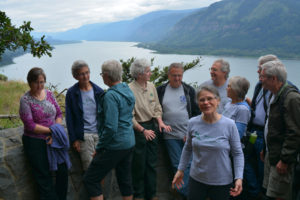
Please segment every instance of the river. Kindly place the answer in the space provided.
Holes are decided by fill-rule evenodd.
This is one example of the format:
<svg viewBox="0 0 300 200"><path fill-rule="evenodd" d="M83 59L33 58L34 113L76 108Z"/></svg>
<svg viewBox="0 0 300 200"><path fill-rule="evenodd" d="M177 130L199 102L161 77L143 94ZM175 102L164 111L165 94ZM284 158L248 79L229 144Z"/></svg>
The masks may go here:
<svg viewBox="0 0 300 200"><path fill-rule="evenodd" d="M91 72L91 80L103 88L107 88L99 75L101 71L101 64L105 61L111 59L121 60L120 59L126 60L132 57L139 58L145 58L149 59L154 58L153 66L167 66L173 62L190 62L198 57L195 55L159 54L153 52L153 51L136 47L136 43L130 42L114 42L92 41L83 41L82 43L78 43L61 45L56 45L52 53L52 57L45 56L39 59L33 57L29 53L14 59L15 64L8 65L0 68L0 73L4 74L11 80L19 80L26 81L26 75L30 68L37 66L43 68L47 76L47 82L57 86L58 90L60 91L73 85L76 81L72 76L71 71L71 66L74 61L80 59L85 60L89 65ZM251 85L247 96L252 97L254 87L258 79L257 70L257 58L218 56L213 56L201 55L201 67L189 70L184 73L183 80L188 83L195 83L200 84L204 81L210 79L209 69L215 59L222 58L226 60L230 63L231 72L229 76L244 76L250 81ZM286 67L288 72L288 80L292 81L295 85L300 86L300 60L282 60Z"/></svg>

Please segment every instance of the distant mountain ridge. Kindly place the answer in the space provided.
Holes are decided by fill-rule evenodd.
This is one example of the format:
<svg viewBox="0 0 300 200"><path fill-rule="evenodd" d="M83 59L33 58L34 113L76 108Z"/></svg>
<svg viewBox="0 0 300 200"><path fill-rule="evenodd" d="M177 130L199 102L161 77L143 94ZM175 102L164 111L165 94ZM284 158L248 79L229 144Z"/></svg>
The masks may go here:
<svg viewBox="0 0 300 200"><path fill-rule="evenodd" d="M187 10L164 10L152 12L133 19L110 23L101 23L85 25L80 27L76 29L69 30L64 32L52 33L42 33L52 37L56 39L63 40L87 40L94 41L92 40L111 41L123 41L146 42L150 42L157 41L165 36L165 35L178 21L199 9L191 9Z"/></svg>
<svg viewBox="0 0 300 200"><path fill-rule="evenodd" d="M300 0L224 0L212 4L208 7L199 9L185 10L167 10L152 12L141 16L134 19L110 23L102 23L86 25L79 28L57 33L45 33L58 40L80 40L125 41L140 42L139 46L157 51L161 53L176 53L204 55L202 54L221 55L250 56L258 56L264 54L272 53L284 58L300 58Z"/></svg>
<svg viewBox="0 0 300 200"><path fill-rule="evenodd" d="M272 53L289 58L300 58L300 1L296 0L224 0L211 5L206 9L190 15L178 22L166 36L157 43L144 44L140 45L165 53L211 54L226 55L233 55L254 56L268 53Z"/></svg>

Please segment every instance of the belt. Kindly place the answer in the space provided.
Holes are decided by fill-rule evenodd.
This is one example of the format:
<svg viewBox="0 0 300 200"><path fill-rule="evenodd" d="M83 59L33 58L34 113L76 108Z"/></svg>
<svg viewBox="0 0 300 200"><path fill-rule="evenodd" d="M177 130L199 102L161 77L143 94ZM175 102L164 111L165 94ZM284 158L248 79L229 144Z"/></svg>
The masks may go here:
<svg viewBox="0 0 300 200"><path fill-rule="evenodd" d="M137 123L141 124L145 124L154 123L152 122L154 121L152 117L149 121L139 122Z"/></svg>

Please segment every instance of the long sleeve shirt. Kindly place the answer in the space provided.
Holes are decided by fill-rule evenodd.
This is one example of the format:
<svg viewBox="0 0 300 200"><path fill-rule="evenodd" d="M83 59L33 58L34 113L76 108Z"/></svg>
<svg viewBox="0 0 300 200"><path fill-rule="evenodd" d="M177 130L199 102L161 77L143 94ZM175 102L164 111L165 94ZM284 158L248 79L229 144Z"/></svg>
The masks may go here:
<svg viewBox="0 0 300 200"><path fill-rule="evenodd" d="M31 96L29 92L25 93L24 96L21 97L20 102L20 107L19 111L20 117L23 122L24 126L24 135L36 138L44 139L46 138L48 134L37 134L33 132L37 124L42 126L49 127L54 124L55 124L55 120L58 118L62 118L62 113L57 103L55 98L51 92L47 90L46 91L46 95L45 99L40 101Z"/></svg>
<svg viewBox="0 0 300 200"><path fill-rule="evenodd" d="M192 155L192 161L190 171L190 176L197 181L209 185L226 185L231 183L233 179L232 168L230 154L232 155L234 168L235 179L243 179L244 158L238 131L234 122L229 118L222 116L220 120L212 124L209 124L202 120L201 114L200 115L189 120L187 140L183 149L178 169L184 171L188 165Z"/></svg>

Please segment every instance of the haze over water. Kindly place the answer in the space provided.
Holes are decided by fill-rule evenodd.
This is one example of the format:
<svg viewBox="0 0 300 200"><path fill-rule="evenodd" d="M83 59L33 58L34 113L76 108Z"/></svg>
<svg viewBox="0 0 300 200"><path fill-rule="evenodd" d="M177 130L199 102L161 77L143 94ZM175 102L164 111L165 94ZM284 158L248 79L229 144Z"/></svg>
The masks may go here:
<svg viewBox="0 0 300 200"><path fill-rule="evenodd" d="M47 84L58 85L58 90L60 91L73 85L77 81L72 77L71 70L71 66L74 61L79 59L84 60L88 63L91 71L90 79L101 87L107 88L99 75L101 71L101 66L104 61L111 59L121 60L120 59L126 60L132 57L139 58L145 58L149 59L154 58L153 66L159 66L161 67L170 65L173 62L190 62L197 58L197 55L156 54L150 50L134 47L138 43L128 42L112 42L90 41L83 41L85 42L72 44L58 45L54 45L55 49L52 52L52 57L33 58L31 54L26 54L14 59L15 64L8 65L0 68L0 73L4 74L11 80L21 80L26 81L27 74L30 68L37 66L44 69L47 77ZM210 79L209 69L215 59L222 58L226 60L230 63L231 72L229 76L235 76L237 75L246 77L251 83L250 89L247 96L252 97L254 87L258 80L257 69L257 58L234 57L222 56L210 56L202 55L201 66L191 70L184 72L183 80L188 83L196 83L200 84L204 81ZM288 72L288 80L290 80L300 88L300 60L282 60L286 67Z"/></svg>

